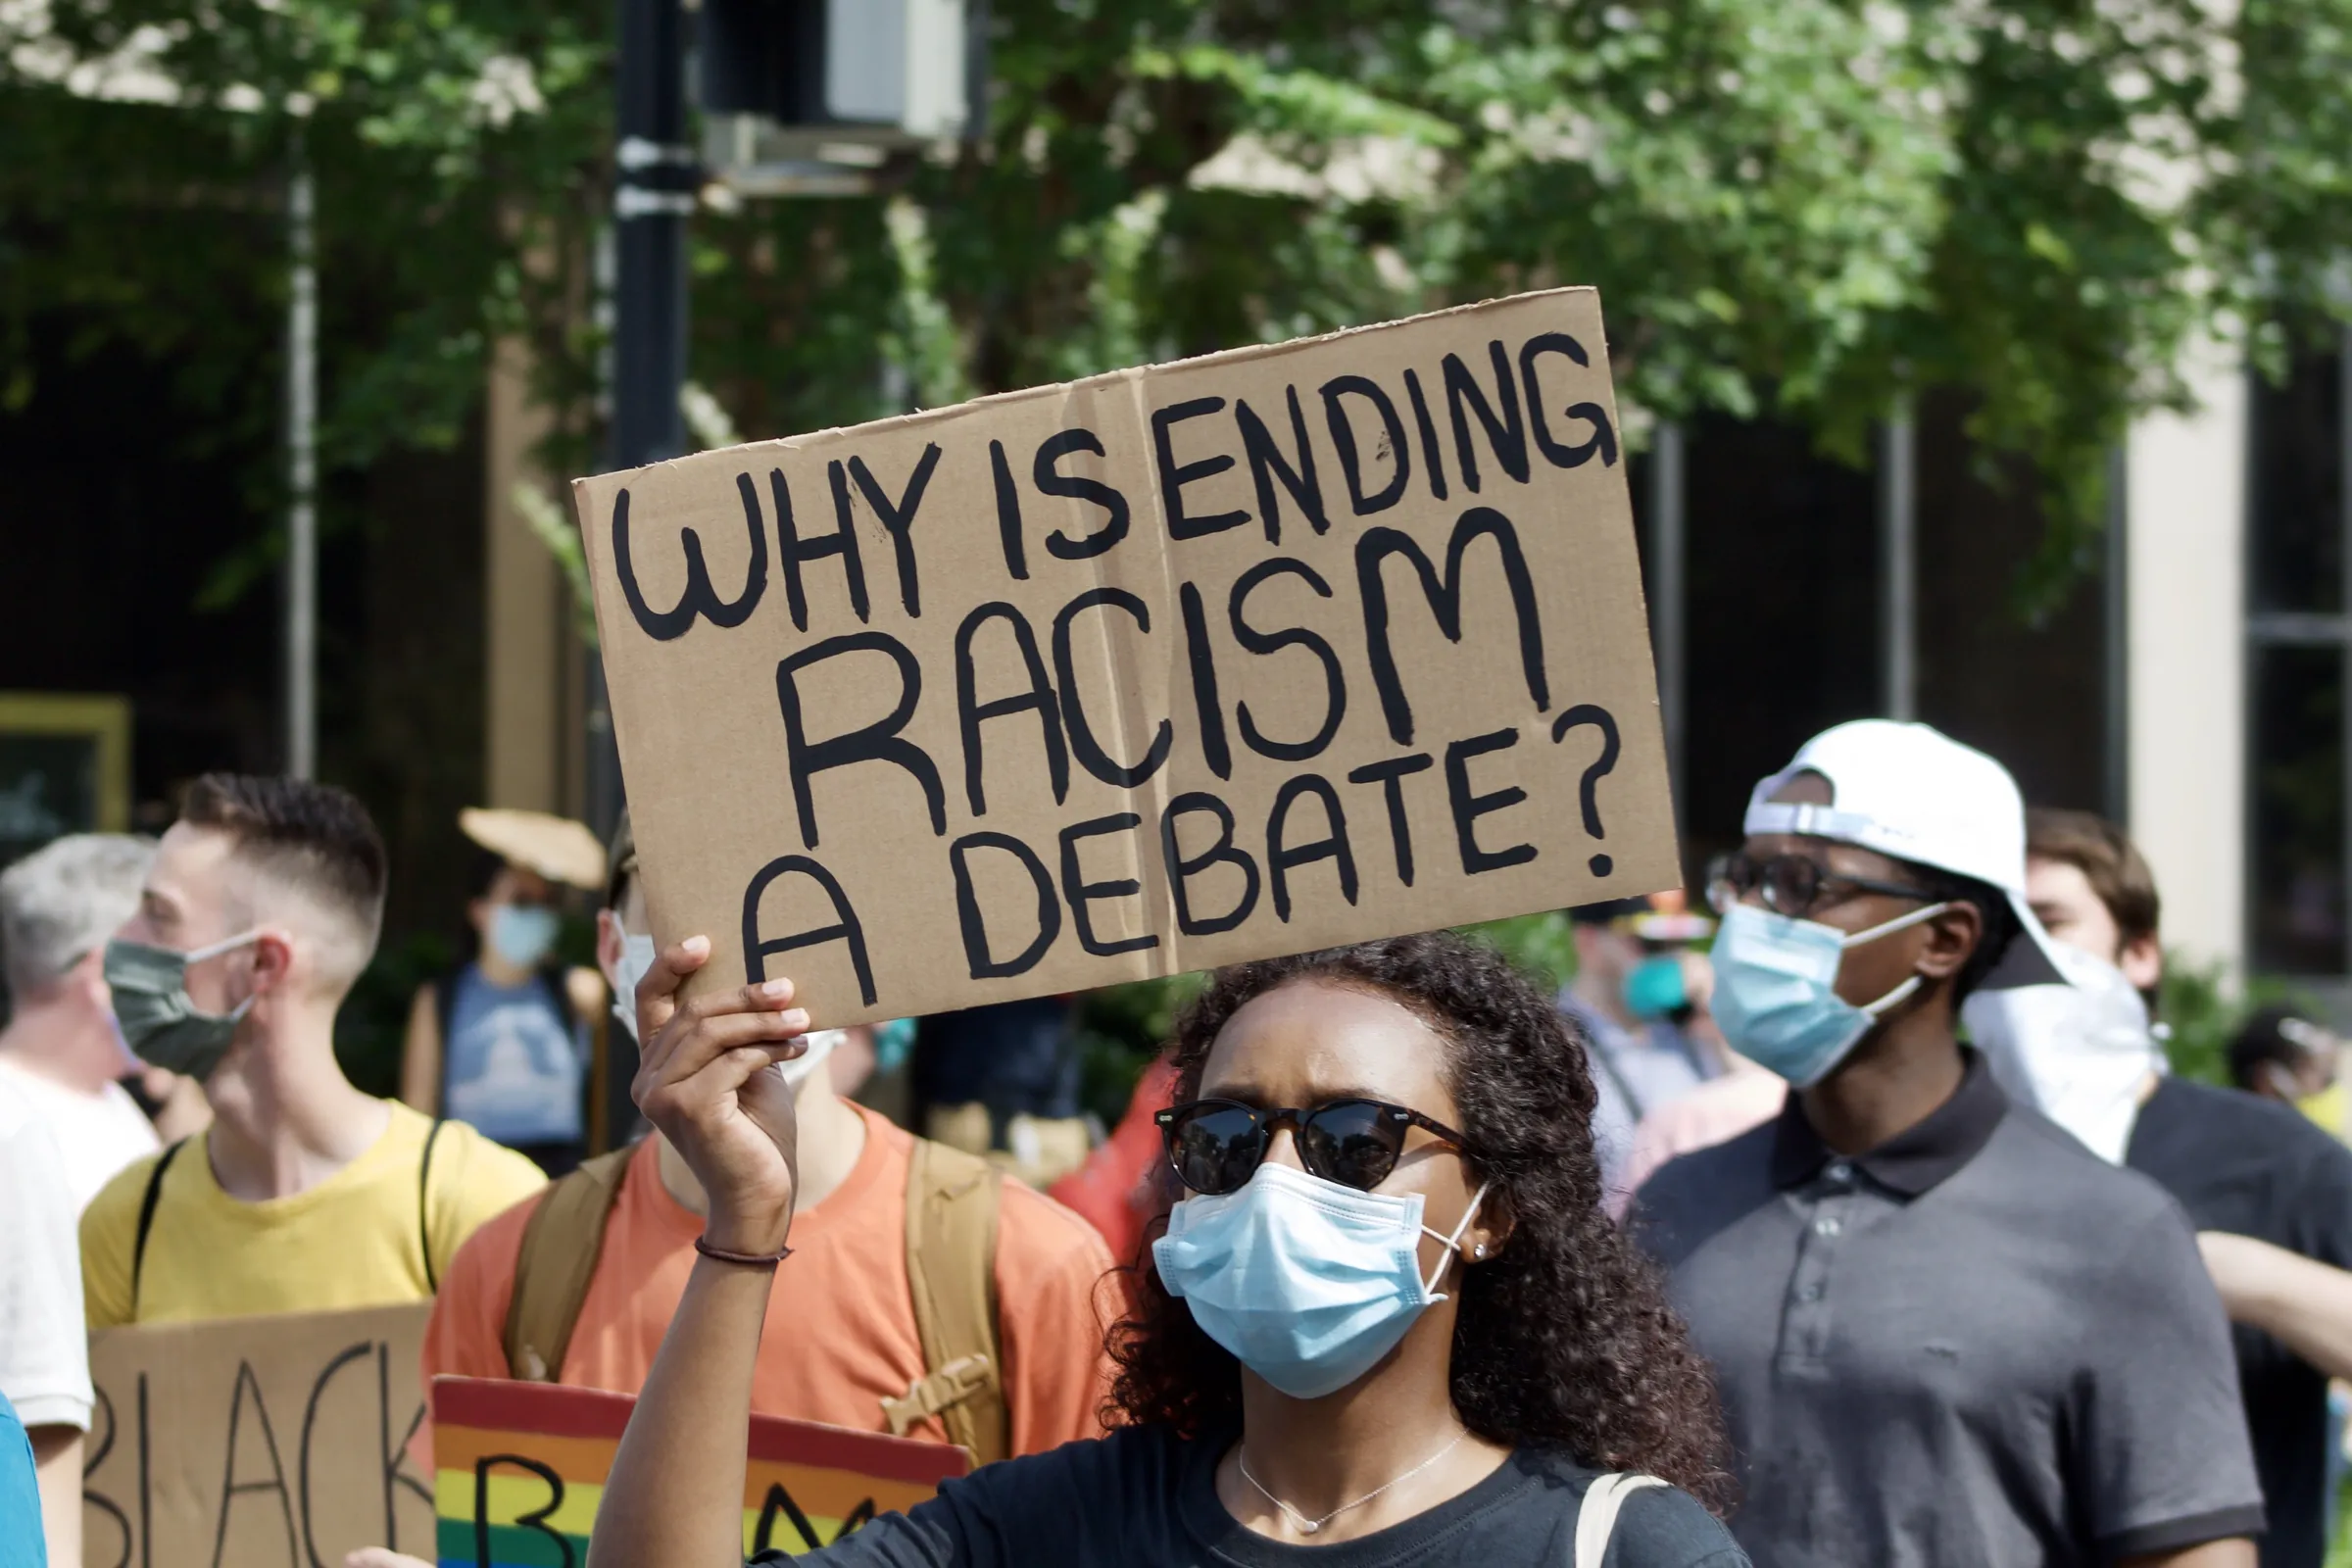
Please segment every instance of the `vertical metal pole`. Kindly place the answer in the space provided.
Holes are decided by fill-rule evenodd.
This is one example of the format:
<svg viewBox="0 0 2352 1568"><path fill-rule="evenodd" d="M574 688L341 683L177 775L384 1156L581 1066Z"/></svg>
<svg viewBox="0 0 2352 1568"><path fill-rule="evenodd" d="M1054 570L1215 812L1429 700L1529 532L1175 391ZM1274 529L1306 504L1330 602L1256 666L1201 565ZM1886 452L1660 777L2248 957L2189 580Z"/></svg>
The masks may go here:
<svg viewBox="0 0 2352 1568"><path fill-rule="evenodd" d="M685 145L684 17L679 0L620 0L618 71L618 183L615 196L617 272L612 438L615 463L630 467L681 455L687 449L678 393L685 376L686 320L685 220L695 206L694 151Z"/></svg>
<svg viewBox="0 0 2352 1568"><path fill-rule="evenodd" d="M2339 693L2352 695L2352 326L2337 335L2337 410L2336 450L2339 573L2336 652ZM2346 887L2352 887L2352 771L2343 771L2345 863L2338 869ZM2254 878L2250 871L2256 862L2250 850L2245 858L2247 952L2252 952ZM2342 762L2352 762L2352 714L2343 711L2339 695L2339 756ZM2247 509L2248 566L2245 602L2254 603L2251 564L2258 520L2250 504ZM2352 976L2352 929L2347 929L2344 973ZM2255 708L2251 699L2246 704L2246 730L2249 737L2254 733ZM2258 447L2249 439L2249 473ZM2253 808L2245 810L2252 840ZM2252 676L2252 649L2248 649L2249 677ZM2254 747L2248 742L2243 753L2250 758ZM2250 411L2256 400L2248 396Z"/></svg>
<svg viewBox="0 0 2352 1568"><path fill-rule="evenodd" d="M318 557L316 500L317 333L314 183L298 124L287 187L289 288L287 315L286 448L289 499L285 570L284 682L286 772L296 778L313 778L317 764L317 621Z"/></svg>
<svg viewBox="0 0 2352 1568"><path fill-rule="evenodd" d="M617 77L618 180L614 201L616 266L611 462L616 467L636 466L677 456L687 449L679 393L685 377L687 292L684 220L694 208L696 171L686 136L684 60L685 21L680 0L619 0ZM624 798L600 660L591 660L588 679L589 808L592 828L609 835Z"/></svg>
<svg viewBox="0 0 2352 1568"><path fill-rule="evenodd" d="M694 206L695 171L692 152L686 145L685 22L681 0L618 0L616 184L613 209L610 374L610 461L614 468L636 466L681 455L687 450L680 393L685 378L687 284L684 224ZM586 805L590 828L609 842L626 802L602 658L592 651L585 662ZM607 1108L608 1127L627 1126L631 1117L626 1051L607 1054L604 1082L593 1091Z"/></svg>
<svg viewBox="0 0 2352 1568"><path fill-rule="evenodd" d="M1883 683L1886 717L1907 720L1917 718L1916 627L1916 440L1912 402L1906 394L1883 430L1881 502L1882 565Z"/></svg>
<svg viewBox="0 0 2352 1568"><path fill-rule="evenodd" d="M2128 448L2120 442L2109 454L2103 571L2104 667L2103 807L2108 819L2120 825L2130 824L2131 735L2129 535Z"/></svg>
<svg viewBox="0 0 2352 1568"><path fill-rule="evenodd" d="M1651 618L1654 657L1670 780L1679 784L1684 777L1687 651L1686 573L1687 549L1685 430L1679 422L1667 420L1657 424L1651 454L1650 538Z"/></svg>

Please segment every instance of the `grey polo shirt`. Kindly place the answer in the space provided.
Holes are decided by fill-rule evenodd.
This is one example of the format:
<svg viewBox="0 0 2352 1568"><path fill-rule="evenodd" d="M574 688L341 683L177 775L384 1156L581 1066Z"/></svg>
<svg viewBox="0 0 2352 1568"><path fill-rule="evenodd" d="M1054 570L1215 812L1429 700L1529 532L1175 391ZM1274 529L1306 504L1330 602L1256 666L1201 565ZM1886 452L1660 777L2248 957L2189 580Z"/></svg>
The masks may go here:
<svg viewBox="0 0 2352 1568"><path fill-rule="evenodd" d="M2087 1567L2260 1530L2263 1521L2226 1317L2180 1210L2152 1181L2104 1163L2036 1113L2011 1104L1973 1052L1958 1092L1921 1123L1866 1155L1841 1158L1820 1142L1794 1095L1777 1122L1667 1165L1642 1188L1633 1223L1646 1248L1672 1272L1672 1296L1717 1374L1744 1494L1732 1529L1758 1568Z"/></svg>

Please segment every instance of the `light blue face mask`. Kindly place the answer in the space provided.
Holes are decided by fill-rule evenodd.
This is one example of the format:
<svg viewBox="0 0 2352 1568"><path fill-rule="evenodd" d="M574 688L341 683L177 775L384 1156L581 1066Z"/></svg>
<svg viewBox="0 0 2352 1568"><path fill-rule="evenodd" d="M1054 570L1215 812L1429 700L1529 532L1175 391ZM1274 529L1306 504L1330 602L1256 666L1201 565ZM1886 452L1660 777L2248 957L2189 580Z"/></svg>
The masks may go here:
<svg viewBox="0 0 2352 1568"><path fill-rule="evenodd" d="M874 1025L877 1074L888 1074L898 1071L909 1058L916 1037L917 1021L909 1017L880 1021Z"/></svg>
<svg viewBox="0 0 2352 1568"><path fill-rule="evenodd" d="M1623 997L1629 1011L1642 1020L1663 1018L1687 1006L1689 999L1683 961L1678 955L1665 954L1646 958L1627 973L1623 985Z"/></svg>
<svg viewBox="0 0 2352 1568"><path fill-rule="evenodd" d="M1235 1193L1185 1198L1171 1212L1168 1231L1153 1247L1154 1263L1169 1293L1185 1298L1201 1330L1275 1389L1296 1398L1330 1395L1359 1379L1396 1346L1426 1306L1446 1298L1433 1292L1487 1191L1483 1185L1450 1237L1422 1225L1423 1197L1367 1194L1269 1161ZM1422 1280L1417 1250L1424 1234L1446 1243L1446 1251L1430 1281Z"/></svg>
<svg viewBox="0 0 2352 1568"><path fill-rule="evenodd" d="M490 949L506 963L517 969L534 969L554 947L561 925L556 910L542 906L500 904L493 908L487 939Z"/></svg>
<svg viewBox="0 0 2352 1568"><path fill-rule="evenodd" d="M1879 1000L1859 1008L1839 998L1835 990L1843 951L1920 923L1949 906L1939 902L1850 936L1826 924L1782 915L1747 904L1735 905L1723 917L1710 956L1715 978L1711 1007L1728 1043L1740 1054L1802 1089L1820 1082L1852 1051L1878 1018L1915 993L1923 982L1916 974Z"/></svg>

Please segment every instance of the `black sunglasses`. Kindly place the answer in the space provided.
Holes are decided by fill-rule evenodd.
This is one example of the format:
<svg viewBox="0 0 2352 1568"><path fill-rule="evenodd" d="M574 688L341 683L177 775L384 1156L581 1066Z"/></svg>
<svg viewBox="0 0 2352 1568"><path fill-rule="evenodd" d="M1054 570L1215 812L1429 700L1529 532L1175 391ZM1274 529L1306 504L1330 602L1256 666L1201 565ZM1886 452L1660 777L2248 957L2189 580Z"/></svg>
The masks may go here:
<svg viewBox="0 0 2352 1568"><path fill-rule="evenodd" d="M1231 1100L1209 1098L1156 1112L1171 1166L1187 1188L1206 1196L1229 1194L1246 1185L1263 1160L1277 1126L1292 1126L1301 1162L1310 1174L1360 1191L1372 1191L1392 1173L1402 1151L1407 1128L1420 1127L1459 1152L1468 1149L1464 1136L1411 1108L1364 1099L1336 1100L1310 1108L1260 1108Z"/></svg>
<svg viewBox="0 0 2352 1568"><path fill-rule="evenodd" d="M1797 854L1759 858L1741 851L1719 856L1709 866L1706 883L1708 902L1720 914L1760 889L1764 906L1775 912L1797 918L1807 914L1835 888L1931 902L1936 895L1921 888L1833 871L1816 860ZM1838 892L1833 903L1851 894Z"/></svg>

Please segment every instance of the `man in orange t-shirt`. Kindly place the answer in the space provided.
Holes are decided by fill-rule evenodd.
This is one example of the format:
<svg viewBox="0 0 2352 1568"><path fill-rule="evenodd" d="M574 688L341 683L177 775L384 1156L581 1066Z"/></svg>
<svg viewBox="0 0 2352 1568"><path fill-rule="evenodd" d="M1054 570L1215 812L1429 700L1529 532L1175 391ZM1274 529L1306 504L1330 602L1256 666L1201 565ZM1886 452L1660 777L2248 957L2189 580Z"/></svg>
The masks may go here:
<svg viewBox="0 0 2352 1568"><path fill-rule="evenodd" d="M795 1079L802 1172L792 1267L779 1275L752 1393L755 1412L875 1431L888 1430L883 1401L899 1399L929 1374L910 1294L906 1235L912 1135L836 1094L815 1050L778 1070ZM1029 1453L1101 1433L1098 1409L1108 1389L1103 1331L1123 1307L1102 1242L1084 1219L1016 1181L1002 1180L992 1286L1010 1453ZM610 1212L593 1276L554 1382L636 1394L649 1370L691 1271L703 1199L698 1183L667 1142L653 1134L631 1155ZM483 1225L454 1258L433 1308L423 1352L424 1374L511 1378L505 1333L526 1228L542 1198L532 1198ZM599 957L617 998L631 999L652 951L626 820L614 844L608 908L600 915ZM911 1438L949 1441L938 1416L922 1416L906 1430Z"/></svg>
<svg viewBox="0 0 2352 1568"><path fill-rule="evenodd" d="M906 1194L913 1138L885 1119L835 1096L819 1070L798 1092L801 1115L846 1119L859 1148L821 1199L797 1204L793 1267L778 1274L752 1393L755 1412L886 1431L882 1400L902 1396L928 1372L910 1300L906 1251ZM1097 1409L1106 1390L1102 1331L1116 1304L1108 1295L1109 1253L1086 1221L1017 1182L1004 1182L994 1272L1011 1451L1024 1454L1101 1433ZM595 1272L556 1382L635 1394L651 1366L693 1264L700 1194L675 1153L657 1134L638 1147L612 1210ZM422 1355L425 1375L511 1378L504 1340L523 1230L540 1200L534 1196L482 1226L457 1254L435 1303ZM908 1427L909 1437L948 1441L937 1416ZM811 1121L802 1121L803 1159L809 1155Z"/></svg>

